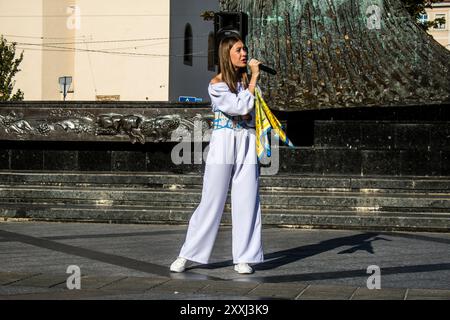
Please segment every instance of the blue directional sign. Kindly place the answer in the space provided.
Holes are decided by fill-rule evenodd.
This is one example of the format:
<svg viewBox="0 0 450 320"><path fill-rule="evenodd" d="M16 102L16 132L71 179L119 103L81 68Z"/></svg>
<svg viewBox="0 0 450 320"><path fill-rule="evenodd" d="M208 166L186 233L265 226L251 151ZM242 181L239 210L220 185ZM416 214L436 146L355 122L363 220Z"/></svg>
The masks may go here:
<svg viewBox="0 0 450 320"><path fill-rule="evenodd" d="M178 101L181 102L202 102L202 98L200 98L189 96L179 96Z"/></svg>

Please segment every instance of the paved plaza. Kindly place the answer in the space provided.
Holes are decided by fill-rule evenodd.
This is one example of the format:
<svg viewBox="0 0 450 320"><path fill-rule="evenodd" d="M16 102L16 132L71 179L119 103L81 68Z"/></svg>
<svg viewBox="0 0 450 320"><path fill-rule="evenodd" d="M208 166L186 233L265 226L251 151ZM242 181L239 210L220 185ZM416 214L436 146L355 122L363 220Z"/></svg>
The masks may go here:
<svg viewBox="0 0 450 320"><path fill-rule="evenodd" d="M141 299L156 300L250 300L273 299L303 300L318 299L348 300L369 299L405 300L412 299L450 299L450 233L424 233L294 229L264 227L263 232L265 262L254 266L255 273L250 275L239 275L233 270L231 256L231 226L221 226L210 263L206 265L193 264L182 274L170 273L168 267L176 257L185 237L187 225L102 224L94 223L8 221L0 223L0 299ZM69 289L68 285L76 286L74 270L80 270L79 289ZM380 274L377 290L376 268Z"/></svg>

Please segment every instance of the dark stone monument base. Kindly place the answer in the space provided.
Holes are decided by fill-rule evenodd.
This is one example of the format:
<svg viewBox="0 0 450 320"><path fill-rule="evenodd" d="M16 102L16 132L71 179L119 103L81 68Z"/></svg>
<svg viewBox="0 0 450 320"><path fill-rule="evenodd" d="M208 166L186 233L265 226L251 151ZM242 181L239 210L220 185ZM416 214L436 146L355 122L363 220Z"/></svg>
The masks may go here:
<svg viewBox="0 0 450 320"><path fill-rule="evenodd" d="M444 106L399 109L383 108L360 110L332 110L310 113L277 113L278 118L286 125L288 137L297 145L293 150L283 146L279 148L279 169L277 175L261 176L261 199L264 224L281 226L327 228L428 231L450 231L450 126L449 109ZM152 142L152 126L159 109L155 109L144 119L148 125L145 144L130 143L130 136L119 134L98 138L92 133L87 141L74 131L70 132L70 139L65 140L64 130L53 130L49 141L45 133L30 135L33 139L18 134L15 140L11 128L25 128L5 123L0 151L0 217L7 219L24 219L54 221L84 221L130 223L186 223L200 201L204 163L175 165L171 158L172 150L179 142ZM41 128L36 118L40 108L34 108L30 114L24 113L24 118L36 128ZM230 223L230 198L228 198L223 223ZM191 119L198 111L191 109L186 111ZM182 121L190 131L192 121ZM172 111L167 107L163 111L167 114ZM59 119L51 123L64 123ZM209 144L204 141L202 150ZM118 113L127 114L122 108ZM98 112L92 107L92 114Z"/></svg>
<svg viewBox="0 0 450 320"><path fill-rule="evenodd" d="M171 152L176 143L148 143L144 145L124 143L98 142L42 142L8 141L3 143L0 152L0 170L66 171L105 172L156 172L189 173L201 174L204 169L204 162L195 165L193 155L191 164L174 164L171 158ZM437 150L416 149L369 149L365 147L342 147L322 146L288 148L283 146L279 148L279 174L344 175L357 175L430 176L450 176L450 151L444 147ZM203 143L203 151L209 143ZM195 150L193 144L190 150Z"/></svg>
<svg viewBox="0 0 450 320"><path fill-rule="evenodd" d="M192 134L195 120L208 128L211 124L211 113L205 105L196 107L185 105L128 103L104 104L74 102L66 104L63 109L57 102L19 102L2 104L0 119L0 170L135 172L201 173L204 166L204 161L194 161L194 155L190 157L192 163L177 165L171 160L171 151L179 143L169 139L173 130ZM279 173L294 173L323 175L332 174L414 176L448 176L450 172L450 105L428 105L413 107L377 107L295 112L274 112L286 128L288 137L294 142L295 149L280 147ZM201 150L208 145L206 137ZM129 143L137 140L145 143ZM47 131L42 123L47 123ZM191 143L191 151L196 147Z"/></svg>
<svg viewBox="0 0 450 320"><path fill-rule="evenodd" d="M84 171L89 172L93 171L110 172L162 172L185 173L201 173L203 164L191 164L176 165L171 160L171 151L177 143L173 142L157 143L135 144L124 142L98 142L20 141L2 141L0 153L0 170L64 171ZM202 150L206 147L208 143L203 143ZM193 144L190 150L194 150Z"/></svg>

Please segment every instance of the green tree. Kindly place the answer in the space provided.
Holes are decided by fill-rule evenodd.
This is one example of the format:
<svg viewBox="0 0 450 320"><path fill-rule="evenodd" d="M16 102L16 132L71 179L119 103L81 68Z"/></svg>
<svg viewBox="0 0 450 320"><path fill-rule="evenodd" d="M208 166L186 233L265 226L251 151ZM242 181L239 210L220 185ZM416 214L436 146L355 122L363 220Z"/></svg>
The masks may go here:
<svg viewBox="0 0 450 320"><path fill-rule="evenodd" d="M402 0L408 12L418 21L421 15L426 13L425 8L431 8L433 3L440 2L440 0ZM436 27L440 24L445 24L445 18L439 18L434 20L423 23L419 22L419 24L424 30L428 30L429 28Z"/></svg>
<svg viewBox="0 0 450 320"><path fill-rule="evenodd" d="M20 69L18 68L23 58L23 51L18 58L15 57L16 47L15 49L16 43L13 42L9 44L2 34L0 37L0 101L16 101L23 100L23 92L19 89L13 95L13 90L15 83L13 79L15 75Z"/></svg>

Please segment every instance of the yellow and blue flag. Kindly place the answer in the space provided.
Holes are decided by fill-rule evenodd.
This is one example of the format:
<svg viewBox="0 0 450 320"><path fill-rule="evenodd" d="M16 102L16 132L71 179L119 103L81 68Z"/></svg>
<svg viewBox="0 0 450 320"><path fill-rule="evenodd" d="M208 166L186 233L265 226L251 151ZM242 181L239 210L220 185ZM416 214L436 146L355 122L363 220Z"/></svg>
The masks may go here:
<svg viewBox="0 0 450 320"><path fill-rule="evenodd" d="M271 155L271 148L269 142L268 136L272 130L276 131L275 132L275 136L278 136L281 141L290 147L294 148L294 146L287 136L285 132L283 131L281 123L279 121L273 114L270 110L265 101L264 101L258 88L255 88L255 97L256 95L255 104L255 109L256 140L256 150L259 161L263 156L265 150L268 157L272 156Z"/></svg>

